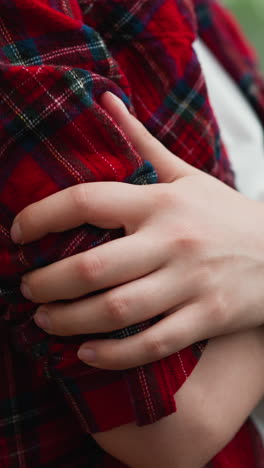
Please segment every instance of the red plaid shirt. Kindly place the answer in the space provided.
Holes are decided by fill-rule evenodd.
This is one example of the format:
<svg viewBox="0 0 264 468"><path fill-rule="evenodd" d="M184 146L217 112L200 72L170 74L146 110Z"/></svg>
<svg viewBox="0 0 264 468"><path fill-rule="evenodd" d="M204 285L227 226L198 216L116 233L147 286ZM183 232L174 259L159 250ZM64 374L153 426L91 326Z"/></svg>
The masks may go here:
<svg viewBox="0 0 264 468"><path fill-rule="evenodd" d="M76 0L0 0L0 293L1 320L0 325L0 356L2 377L0 391L0 466L4 468L44 468L113 467L122 465L103 452L89 434L133 421L144 425L176 411L173 396L194 368L204 347L200 343L156 363L123 372L105 371L86 366L76 358L78 346L88 337L60 338L48 336L36 327L31 318L36 307L24 300L19 291L20 277L25 272L98 245L124 234L121 230L106 231L87 225L63 234L51 235L28 246L16 247L10 240L9 230L15 215L25 206L65 187L83 182L105 180L124 181L136 184L156 183L156 174L151 165L143 161L120 130L99 105L100 96L107 89L121 97L147 128L173 152L191 164L213 174L228 184L233 184L232 173L209 102L203 76L191 44L198 32L233 76L264 122L264 100L263 83L258 75L254 56L229 15L213 0L80 0L80 6ZM262 467L264 458L261 445L252 425L248 422L233 441L211 462L214 468L229 466L236 468ZM139 332L155 321L151 320L105 336L120 338Z"/></svg>

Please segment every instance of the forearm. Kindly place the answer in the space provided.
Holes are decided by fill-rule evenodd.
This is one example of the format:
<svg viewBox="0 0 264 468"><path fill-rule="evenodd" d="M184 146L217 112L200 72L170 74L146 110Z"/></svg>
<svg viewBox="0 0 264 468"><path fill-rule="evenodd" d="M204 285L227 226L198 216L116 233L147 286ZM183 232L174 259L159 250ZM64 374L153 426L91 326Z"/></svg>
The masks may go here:
<svg viewBox="0 0 264 468"><path fill-rule="evenodd" d="M147 466L154 468L172 467L177 468L200 468L225 446L234 436L263 395L264 389L263 359L264 355L264 329L258 329L214 339L210 341L199 363L190 377L176 394L178 411L174 414L150 426L138 427L132 424L115 429L107 433L96 434L95 439L104 449L131 467L140 468Z"/></svg>

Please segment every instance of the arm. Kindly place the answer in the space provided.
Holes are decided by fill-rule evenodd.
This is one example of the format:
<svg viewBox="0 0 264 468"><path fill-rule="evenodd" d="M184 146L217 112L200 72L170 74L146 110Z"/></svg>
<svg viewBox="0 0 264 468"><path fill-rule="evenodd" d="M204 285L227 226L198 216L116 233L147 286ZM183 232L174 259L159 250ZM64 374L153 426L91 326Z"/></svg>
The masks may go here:
<svg viewBox="0 0 264 468"><path fill-rule="evenodd" d="M231 439L263 394L263 329L259 329L213 340L207 347L201 362L182 388L177 393L178 413L150 427L138 429L135 425L124 426L109 433L95 435L96 440L108 451L128 464L136 467L146 464L161 466L167 463L170 456L181 466L194 466L195 460L207 461ZM152 201L150 194L157 188L142 188L141 210L133 210L133 204L141 192L125 186L103 184L100 194L105 189L105 199L109 205L102 203L100 197L89 197L90 186L84 186L88 200L83 210L71 210L72 189L28 208L18 216L25 242L29 241L53 231L66 229L79 224L78 218L87 216L87 221L104 226L125 223L131 231L127 241L130 248L125 250L120 242L95 250L103 268L88 284L80 278L68 284L67 291L72 296L102 289L108 277L115 282L116 270L118 284L125 282L126 278L117 276L127 271L127 253L131 254L136 238L130 234L137 229L133 226L133 218L139 216L139 229L149 227L148 243L151 234L164 225L162 246L166 243L167 224L162 221L168 207L158 199L159 191ZM90 342L89 346L98 352L94 365L111 367L116 360L118 366L131 365L134 360L157 359L167 350L165 330L169 335L172 346L180 348L185 339L190 339L188 333L204 333L203 324L214 330L221 324L221 318L233 314L229 302L220 317L216 316L222 303L208 302L207 306L214 306L212 311L193 307L194 316L191 321L184 316L177 327L166 327L166 318L141 336L128 338L124 344L117 340ZM201 175L179 161L172 159L170 154L140 128L134 119L131 128L129 115L121 113L126 129L137 145L145 154L146 158L160 157L162 170L175 168L175 187L179 187L175 200L183 200L188 191L184 192L184 183L195 185L195 180L200 181L203 190L211 189L211 198L215 197L220 207L235 204L228 224L238 226L239 231L234 239L234 245L245 245L239 241L242 230L234 214L248 208L252 221L251 228L258 221L262 208L259 204L248 201L233 191L208 176ZM137 320L133 309L124 310L122 317L109 308L111 291L71 303L69 307L58 303L45 306L50 318L49 333L74 334L82 327L95 331L119 328L116 319ZM81 256L30 274L26 279L35 297L45 302L61 299L65 293L62 284L66 285L71 271L75 271ZM261 319L250 300L251 295L242 290L246 301L245 309L253 311L244 318L252 321ZM138 274L137 261L146 266L145 260L134 255L131 264ZM126 207L120 200L129 199L131 189L134 193L130 204L131 213L127 212ZM203 202L204 198L199 196L203 215L212 221L215 207L208 217ZM207 286L217 285L204 277L202 291L207 293ZM155 441L161 437L168 440L165 449ZM178 285L181 275L173 274L173 288ZM160 208L161 220L155 222L154 212ZM133 302L139 297L132 282ZM184 265L188 254L178 248L176 252L184 254ZM181 222L169 232L179 232ZM183 286L192 277L185 273ZM254 285L255 275L245 277ZM167 216L171 219L172 196ZM261 269L256 268L257 278L261 279ZM195 264L192 256L192 264L186 267L191 271ZM166 301L166 296L161 295L159 287L158 297ZM121 250L121 255L110 255L116 250ZM143 288L142 301L146 296L147 288ZM179 312L175 312L173 320L178 321ZM156 304L152 295L151 311ZM185 212L193 214L185 203ZM219 226L213 238L216 243ZM198 312L207 312L200 319ZM187 450L188 444L195 448L191 451ZM130 444L132 440L136 443L137 449ZM232 279L235 270L232 261ZM213 300L215 291L209 291ZM235 249L231 247L233 261ZM85 259L89 266L89 253ZM261 312L261 299L257 308ZM228 217L229 213L225 208L224 215ZM231 248L227 241L226 252ZM247 256L250 251L246 242ZM259 245L253 242L254 250ZM178 247L187 247L183 242ZM97 311L96 315L91 314L93 309ZM176 435L179 444L174 444ZM158 334L164 324L163 333ZM171 178L174 172L168 170ZM219 277L225 279L225 274ZM216 210L219 217L220 210ZM175 265L179 265L177 258ZM157 454L153 447L157 447Z"/></svg>
<svg viewBox="0 0 264 468"><path fill-rule="evenodd" d="M264 327L253 330L213 339L208 344L200 361L190 377L176 394L178 411L150 426L138 427L133 424L126 425L108 432L94 435L95 440L107 451L132 468L142 468L148 466L155 468L171 467L176 468L200 468L212 459L235 435L264 394L263 358L264 354Z"/></svg>
<svg viewBox="0 0 264 468"><path fill-rule="evenodd" d="M81 187L68 189L25 209L16 219L20 226L24 242L30 242L51 232L63 231L79 225L83 220L101 227L112 227L124 226L127 234L125 238L97 248L92 252L75 256L24 276L25 284L30 288L34 302L46 303L45 307L40 307L35 317L36 323L48 332L63 336L79 334L84 330L96 332L119 330L124 324L128 326L162 313L164 318L148 329L121 341L116 339L90 341L83 345L79 352L80 359L98 368L122 369L158 360L201 340L263 325L264 319L264 298L263 287L264 265L264 242L263 203L250 200L224 184L179 160L147 132L145 128L107 93L103 100L110 114L121 124L140 154L155 165L163 183L146 187L135 187L125 184L85 184ZM92 270L95 261L101 266L88 282L83 270ZM80 188L85 195L84 204L75 206L76 195ZM60 301L64 299L76 300L68 305ZM44 315L49 324L41 323ZM86 356L86 350L94 352L90 356ZM96 290L99 294L91 295Z"/></svg>
<svg viewBox="0 0 264 468"><path fill-rule="evenodd" d="M19 285L19 275L14 284L12 275L18 272L22 273L37 266L42 266L96 244L106 239L111 239L111 234L91 228L84 228L59 236L55 235L33 246L13 247L8 238L8 229L13 215L27 204L61 188L81 181L85 173L85 180L97 180L97 178L123 180L131 169L131 156L136 168L141 161L108 116L102 112L96 100L102 89L109 88L122 94L109 80L113 72L112 62L99 38L89 29L77 27L74 21L67 19L70 32L78 33L93 46L99 41L100 45L101 61L94 64L89 51L82 69L78 60L84 58L82 54L74 56L75 64L72 71L67 61L59 68L50 63L40 68L21 69L16 66L7 68L5 79L27 83L27 87L21 91L22 95L18 92L17 103L25 101L25 94L33 99L36 93L44 91L35 101L37 118L36 124L40 124L41 132L36 134L34 124L23 115L16 120L9 107L9 102L5 99L4 113L8 116L12 115L16 124L21 126L21 131L26 133L22 147L13 147L11 154L21 154L20 168L10 156L13 167L11 172L16 174L9 192L5 190L2 201L9 204L4 221L7 245L11 252L13 263L8 262L9 256L6 256L9 276L6 280L6 291L13 293L12 287ZM63 387L67 385L73 399L73 407L85 420L85 429L95 431L95 427L87 427L87 421L91 422L89 418L89 407L93 401L93 395L87 395L86 388L87 377L103 375L105 380L107 374L87 368L77 361L75 353L79 342L78 338L69 340L56 338L49 339L44 333L37 331L32 322L27 320L28 315L34 313L35 307L28 303L21 302L20 306L9 307L9 320L11 316L18 328L17 341L25 338L22 349L26 348L44 364L42 371L47 371L47 363L49 376L55 379ZM72 91L64 95L66 100L70 96L66 109L72 109L73 124L67 117L65 127L65 107L61 108L60 91L51 107L47 106L46 99L50 94L45 87L51 80L54 91L62 89L55 83L66 84ZM33 148L37 139L37 147L33 154L33 159L37 166L31 184L23 183L24 179L21 174L28 174L28 163L31 158L24 152ZM46 23L56 31L65 18L49 10L50 17ZM161 364L157 363L144 370L144 376L154 378L158 375L153 369L158 369ZM39 121L39 107L46 112L50 107L53 111L48 121ZM176 376L181 378L177 385L180 386L196 362L194 358L185 376L179 368ZM10 206L11 190L14 194L14 189L23 196L17 198L15 205ZM45 137L47 133L50 138L54 131L59 129L54 138L55 148L49 145ZM147 417L157 419L161 416L158 397L155 415L147 413ZM42 170L47 163L52 169L47 180ZM97 74L101 69L108 75L106 80ZM86 267L81 269L89 274L98 271L93 268L89 271ZM167 414L173 410L175 406L171 405L164 410ZM47 254L44 260L37 255L39 251ZM23 6L30 10L31 2L23 2ZM84 197L75 200L84 207ZM93 138L94 134L99 150L95 150ZM87 126L91 131L90 139L86 137ZM92 234L87 245L87 229ZM128 173L123 157L127 158L129 169ZM142 421L143 409L138 417L138 423ZM90 82L94 77L94 85L91 93ZM123 374L114 374L122 381ZM185 55L184 50L181 56L185 64ZM67 131L60 133L60 129L66 127ZM213 149L208 148L208 154L212 154ZM29 147L24 145L28 137ZM128 379L129 384L133 383L133 378ZM152 400L155 404L155 397L152 392ZM128 417L134 420L134 413ZM19 318L14 312L20 311ZM127 376L136 375L131 371ZM177 76L174 76L172 81L177 81ZM62 170L65 170L64 176L60 175ZM135 390L132 397L138 396ZM48 82L39 81L40 77ZM120 163L121 159L124 163L124 168ZM209 170L211 165L204 165ZM117 159L112 155L118 153ZM63 49L66 44L63 38ZM109 378L110 387L113 381ZM165 100L161 95L161 103ZM101 392L105 396L105 388ZM169 397L173 390L169 389ZM79 129L82 135L79 139ZM200 161L198 154L196 161ZM64 359L57 359L59 355ZM121 390L126 391L124 385ZM181 88L178 93L181 97ZM15 125L10 128L17 129ZM8 298L5 294L6 304ZM197 72L201 73L198 66ZM23 300L18 295L19 301ZM28 342L29 336L32 342ZM111 407L111 401L107 402ZM32 82L30 79L33 72ZM87 45L85 41L84 50ZM174 108L170 111L174 113Z"/></svg>

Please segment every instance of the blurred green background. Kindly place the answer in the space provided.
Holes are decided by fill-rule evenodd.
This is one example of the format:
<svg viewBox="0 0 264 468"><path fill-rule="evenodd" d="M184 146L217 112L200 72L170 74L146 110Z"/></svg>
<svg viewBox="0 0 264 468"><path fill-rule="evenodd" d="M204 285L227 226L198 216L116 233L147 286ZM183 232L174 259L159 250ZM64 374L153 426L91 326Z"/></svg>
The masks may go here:
<svg viewBox="0 0 264 468"><path fill-rule="evenodd" d="M224 2L228 8L232 10L235 14L247 35L250 39L257 49L259 54L262 69L264 72L264 0L224 0Z"/></svg>

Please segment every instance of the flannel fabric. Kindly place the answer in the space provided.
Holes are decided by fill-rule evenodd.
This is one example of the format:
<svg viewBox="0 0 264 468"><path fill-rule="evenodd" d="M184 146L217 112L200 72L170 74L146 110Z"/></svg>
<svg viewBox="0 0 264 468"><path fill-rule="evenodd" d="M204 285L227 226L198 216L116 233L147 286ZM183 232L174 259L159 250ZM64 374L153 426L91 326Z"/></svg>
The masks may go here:
<svg viewBox="0 0 264 468"><path fill-rule="evenodd" d="M156 363L123 372L111 372L91 368L78 361L76 354L79 345L86 337L65 338L49 337L35 326L31 318L36 307L23 299L19 291L20 276L25 272L98 245L123 235L121 230L107 231L88 225L63 234L51 235L29 246L16 247L10 242L9 230L14 216L26 205L68 186L89 181L112 180L138 184L156 183L157 179L154 168L137 154L121 131L100 106L100 96L107 89L120 96L145 126L173 152L189 163L214 175L226 183L233 185L233 176L210 104L201 70L191 45L198 32L234 77L264 122L263 84L258 74L254 56L228 14L214 0L79 0L28 0L0 0L0 245L1 369L3 376L0 391L0 466L6 468L114 467L123 466L100 450L89 434L133 421L142 424L150 423L175 411L174 394L190 374L203 351L204 344L200 343ZM233 441L212 462L213 467L231 466L235 468L261 467L263 463L262 445L249 421ZM139 332L151 324L152 320L106 336L121 338Z"/></svg>

